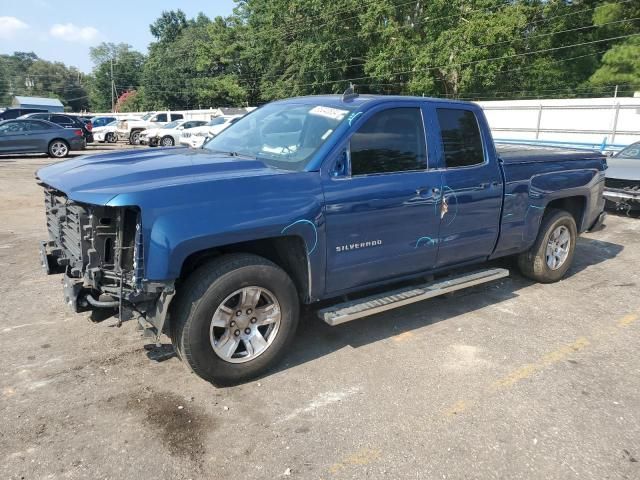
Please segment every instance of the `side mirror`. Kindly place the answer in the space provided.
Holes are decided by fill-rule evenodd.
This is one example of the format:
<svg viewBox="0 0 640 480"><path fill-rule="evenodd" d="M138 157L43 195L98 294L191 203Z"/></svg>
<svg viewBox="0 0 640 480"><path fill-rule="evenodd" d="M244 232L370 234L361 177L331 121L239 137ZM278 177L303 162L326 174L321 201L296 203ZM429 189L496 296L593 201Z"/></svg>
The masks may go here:
<svg viewBox="0 0 640 480"><path fill-rule="evenodd" d="M616 152L610 151L609 151L605 153L606 157L613 157L615 153Z"/></svg>
<svg viewBox="0 0 640 480"><path fill-rule="evenodd" d="M349 166L349 155L348 150L344 149L340 154L333 167L331 174L332 177L344 177L348 176Z"/></svg>

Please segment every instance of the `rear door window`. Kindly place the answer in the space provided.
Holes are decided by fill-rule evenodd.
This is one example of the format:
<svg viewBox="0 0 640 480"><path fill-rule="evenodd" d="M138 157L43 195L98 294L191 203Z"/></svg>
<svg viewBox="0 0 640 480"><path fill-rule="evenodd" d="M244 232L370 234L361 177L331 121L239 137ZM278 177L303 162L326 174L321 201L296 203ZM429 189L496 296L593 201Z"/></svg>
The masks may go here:
<svg viewBox="0 0 640 480"><path fill-rule="evenodd" d="M66 127L70 127L74 125L74 123L73 119L63 115L51 115L51 120L52 122L60 125Z"/></svg>
<svg viewBox="0 0 640 480"><path fill-rule="evenodd" d="M183 114L174 114L176 113L172 114L171 115L172 120L179 120L183 119Z"/></svg>
<svg viewBox="0 0 640 480"><path fill-rule="evenodd" d="M471 110L441 108L437 108L437 116L442 136L442 145L447 168L453 168L466 167L483 164L484 162L484 154L481 135L476 116Z"/></svg>
<svg viewBox="0 0 640 480"><path fill-rule="evenodd" d="M154 118L153 121L158 122L167 122L167 115L166 113L156 114L155 120Z"/></svg>
<svg viewBox="0 0 640 480"><path fill-rule="evenodd" d="M377 113L367 120L351 138L350 144L351 160L351 175L361 175L423 170L427 168L426 144L424 127L420 108L403 107L385 110Z"/></svg>

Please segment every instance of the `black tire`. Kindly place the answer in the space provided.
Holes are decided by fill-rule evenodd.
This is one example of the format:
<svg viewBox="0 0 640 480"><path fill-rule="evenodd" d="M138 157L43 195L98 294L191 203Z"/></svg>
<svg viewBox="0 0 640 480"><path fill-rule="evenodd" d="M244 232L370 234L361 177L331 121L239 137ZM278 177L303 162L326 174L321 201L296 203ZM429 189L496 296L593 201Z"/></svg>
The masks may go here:
<svg viewBox="0 0 640 480"><path fill-rule="evenodd" d="M112 143L112 144L117 142L117 138L116 134L112 132L108 132L105 136L105 141L108 143Z"/></svg>
<svg viewBox="0 0 640 480"><path fill-rule="evenodd" d="M50 157L57 158L64 158L68 156L70 149L69 144L65 140L61 139L54 139L49 143L48 148L48 153Z"/></svg>
<svg viewBox="0 0 640 480"><path fill-rule="evenodd" d="M130 133L129 142L132 145L140 145L140 130L135 130Z"/></svg>
<svg viewBox="0 0 640 480"><path fill-rule="evenodd" d="M170 313L170 335L175 349L179 357L200 377L217 385L230 385L246 381L260 375L275 364L286 351L294 338L299 319L299 303L296 288L289 276L279 267L267 259L251 254L229 254L208 262L194 271L179 288ZM263 352L254 358L243 363L233 363L224 359L214 351L210 337L210 330L214 314L219 307L230 294L250 285L268 289L276 298L280 306L280 324L272 342Z"/></svg>
<svg viewBox="0 0 640 480"><path fill-rule="evenodd" d="M176 145L174 139L170 136L164 136L160 141L160 145L164 147L168 147Z"/></svg>
<svg viewBox="0 0 640 480"><path fill-rule="evenodd" d="M522 274L527 277L542 283L550 283L558 281L563 278L567 271L571 266L574 256L577 237L577 230L575 221L572 215L564 210L551 209L546 211L541 223L537 239L531 249L523 253L518 256L518 265ZM550 237L554 231L563 226L567 228L569 234L570 240L567 257L559 266L554 269L549 266L547 259L546 252Z"/></svg>

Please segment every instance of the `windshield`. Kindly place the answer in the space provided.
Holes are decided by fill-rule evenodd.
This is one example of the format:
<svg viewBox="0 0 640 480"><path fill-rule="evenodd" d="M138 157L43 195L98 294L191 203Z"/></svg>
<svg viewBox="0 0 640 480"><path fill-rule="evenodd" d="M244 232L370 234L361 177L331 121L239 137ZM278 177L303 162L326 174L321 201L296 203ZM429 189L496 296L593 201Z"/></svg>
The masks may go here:
<svg viewBox="0 0 640 480"><path fill-rule="evenodd" d="M163 126L162 128L167 129L171 129L176 127L182 123L184 123L180 120L175 120L177 121L173 121Z"/></svg>
<svg viewBox="0 0 640 480"><path fill-rule="evenodd" d="M628 146L619 152L616 157L622 158L635 159L640 159L640 142Z"/></svg>
<svg viewBox="0 0 640 480"><path fill-rule="evenodd" d="M217 117L212 119L205 125L210 126L220 125L224 123L225 123L225 118L223 117Z"/></svg>
<svg viewBox="0 0 640 480"><path fill-rule="evenodd" d="M290 170L303 170L311 156L319 149L351 111L352 107L336 108L316 105L284 103L273 103L260 108L249 115L240 119L208 142L203 148L214 151L232 152L245 156L255 157L274 167Z"/></svg>

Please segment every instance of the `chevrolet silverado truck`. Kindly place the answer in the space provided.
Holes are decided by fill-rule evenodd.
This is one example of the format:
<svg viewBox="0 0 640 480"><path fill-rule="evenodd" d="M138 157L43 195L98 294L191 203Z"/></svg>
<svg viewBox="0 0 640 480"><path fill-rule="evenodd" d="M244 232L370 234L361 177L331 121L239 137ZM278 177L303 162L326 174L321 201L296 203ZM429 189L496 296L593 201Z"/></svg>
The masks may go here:
<svg viewBox="0 0 640 480"><path fill-rule="evenodd" d="M111 311L120 321L136 318L144 332L159 342L161 333L168 334L179 357L198 375L215 384L234 384L262 374L291 347L298 323L301 304L320 305L316 314L331 326L506 276L507 269L476 266L492 259L514 255L523 275L540 282L560 281L572 263L578 234L601 224L603 217L606 158L595 152L510 145L497 150L481 108L473 103L422 98L347 94L294 98L270 103L245 116L199 149L175 148L120 152L77 158L51 165L37 171L37 181L44 189L48 238L41 246L42 265L48 273L63 273L64 300L74 311Z"/></svg>

